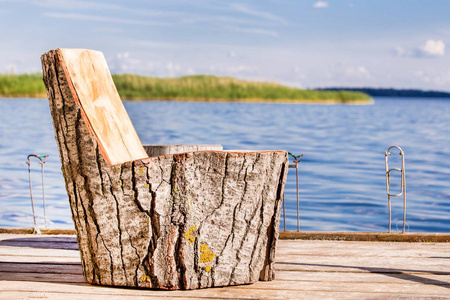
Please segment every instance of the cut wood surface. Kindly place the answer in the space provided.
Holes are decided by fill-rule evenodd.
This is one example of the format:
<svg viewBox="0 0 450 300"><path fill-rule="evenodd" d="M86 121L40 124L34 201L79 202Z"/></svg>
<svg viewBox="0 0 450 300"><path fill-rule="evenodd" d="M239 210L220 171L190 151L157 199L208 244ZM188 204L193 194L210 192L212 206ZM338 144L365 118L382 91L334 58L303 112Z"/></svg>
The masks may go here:
<svg viewBox="0 0 450 300"><path fill-rule="evenodd" d="M81 49L59 49L62 54L60 57L64 61L66 68L63 70L67 73L68 85L72 91L75 99L81 106L81 112L84 116L90 130L92 130L99 141L100 149L104 154L105 159L111 164L114 165L137 159L147 158L147 155L120 98L113 81L104 57L101 52Z"/></svg>
<svg viewBox="0 0 450 300"><path fill-rule="evenodd" d="M0 234L0 298L7 299L42 298L59 299L84 299L108 297L108 299L250 299L450 299L450 243L407 243L291 240L283 240L278 242L275 267L277 271L275 280L240 286L182 291L172 291L114 288L110 288L88 285L84 279L75 236L40 236Z"/></svg>
<svg viewBox="0 0 450 300"><path fill-rule="evenodd" d="M149 157L161 156L162 155L182 153L186 152L203 151L222 151L223 147L220 145L211 145L207 144L201 145L191 145L175 144L173 145L144 145L144 148L147 153Z"/></svg>

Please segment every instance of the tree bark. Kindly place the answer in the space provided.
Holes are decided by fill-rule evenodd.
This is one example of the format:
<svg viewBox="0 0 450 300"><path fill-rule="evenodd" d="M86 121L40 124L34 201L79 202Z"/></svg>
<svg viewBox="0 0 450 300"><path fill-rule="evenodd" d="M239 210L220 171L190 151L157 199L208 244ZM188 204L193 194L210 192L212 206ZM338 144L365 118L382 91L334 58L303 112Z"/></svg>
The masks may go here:
<svg viewBox="0 0 450 300"><path fill-rule="evenodd" d="M282 197L288 169L287 153L283 151L249 152L202 151L167 155L132 161L117 165L109 165L99 147L98 141L92 133L69 82L68 74L59 52L54 50L42 55L44 81L47 89L56 138L59 148L62 168L77 236L85 279L91 284L167 289L190 289L251 283L260 280L272 280L274 276L274 262Z"/></svg>

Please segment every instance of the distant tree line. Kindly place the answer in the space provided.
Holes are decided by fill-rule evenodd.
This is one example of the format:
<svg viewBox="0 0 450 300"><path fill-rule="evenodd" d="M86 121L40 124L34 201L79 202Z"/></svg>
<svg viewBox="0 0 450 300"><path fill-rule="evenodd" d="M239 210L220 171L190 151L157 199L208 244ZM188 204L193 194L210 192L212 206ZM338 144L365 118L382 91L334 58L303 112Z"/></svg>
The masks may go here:
<svg viewBox="0 0 450 300"><path fill-rule="evenodd" d="M330 88L322 88L316 90L331 91L339 91L343 90L348 91L361 92L369 95L372 97L409 97L432 98L450 98L450 93L441 91L428 91L413 89L404 89L382 88L364 88L336 87L332 87Z"/></svg>

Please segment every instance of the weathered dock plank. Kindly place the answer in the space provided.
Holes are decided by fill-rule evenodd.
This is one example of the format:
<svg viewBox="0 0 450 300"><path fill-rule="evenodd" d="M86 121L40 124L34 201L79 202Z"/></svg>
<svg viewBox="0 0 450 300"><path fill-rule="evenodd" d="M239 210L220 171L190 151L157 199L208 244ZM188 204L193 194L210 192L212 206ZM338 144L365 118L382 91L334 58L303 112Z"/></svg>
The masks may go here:
<svg viewBox="0 0 450 300"><path fill-rule="evenodd" d="M450 233L422 233L410 232L404 233L370 232L344 232L322 231L280 231L280 239L297 240L331 240L354 241L373 241L396 242L450 242Z"/></svg>
<svg viewBox="0 0 450 300"><path fill-rule="evenodd" d="M171 291L102 287L87 284L83 278L81 264L74 236L40 236L5 234L0 234L0 298L7 299L40 298L61 299L80 299L106 297L110 299L159 299L163 298L174 299L355 299L450 299L450 243L413 243L367 242L316 240L280 240L277 248L276 271L276 280L240 286L183 291Z"/></svg>

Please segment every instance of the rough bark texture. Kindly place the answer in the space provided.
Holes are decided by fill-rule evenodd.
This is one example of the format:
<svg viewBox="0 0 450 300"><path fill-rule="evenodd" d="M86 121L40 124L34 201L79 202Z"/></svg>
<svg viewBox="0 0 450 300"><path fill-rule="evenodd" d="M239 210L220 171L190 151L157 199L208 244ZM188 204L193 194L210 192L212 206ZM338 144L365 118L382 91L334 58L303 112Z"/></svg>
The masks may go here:
<svg viewBox="0 0 450 300"><path fill-rule="evenodd" d="M154 157L111 166L103 156L96 139L93 135L70 86L66 71L58 50L54 50L42 55L44 81L47 88L56 137L79 246L84 274L87 281L93 284L168 289L190 289L251 283L256 281L273 279L275 251L278 234L280 209L288 162L286 152L280 151L242 153L202 151Z"/></svg>
<svg viewBox="0 0 450 300"><path fill-rule="evenodd" d="M207 144L201 145L202 144L196 145L185 145L176 144L172 145L143 145L144 149L148 155L150 157L181 153L199 151L222 151L224 148L220 145L212 145Z"/></svg>

